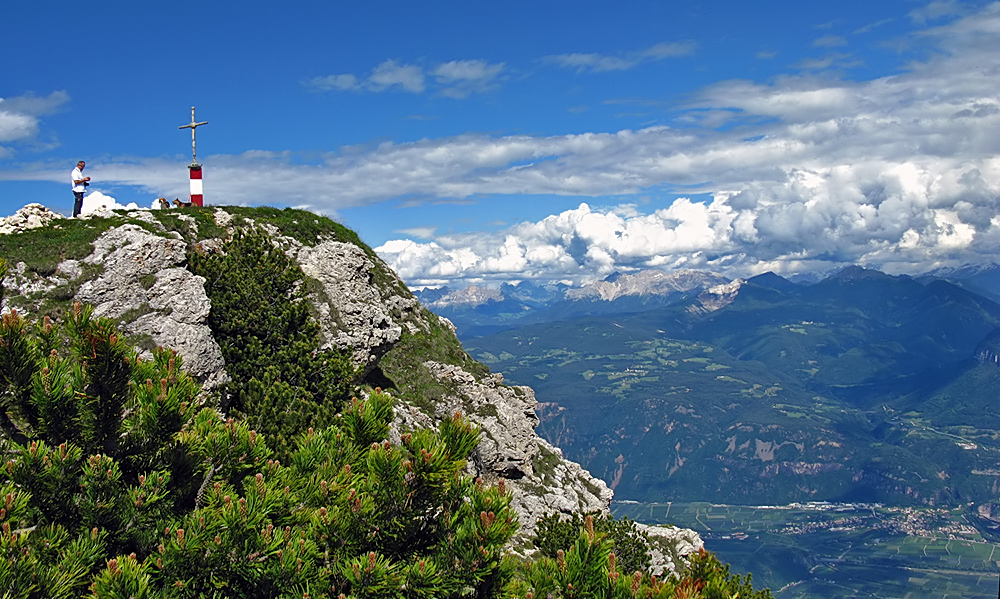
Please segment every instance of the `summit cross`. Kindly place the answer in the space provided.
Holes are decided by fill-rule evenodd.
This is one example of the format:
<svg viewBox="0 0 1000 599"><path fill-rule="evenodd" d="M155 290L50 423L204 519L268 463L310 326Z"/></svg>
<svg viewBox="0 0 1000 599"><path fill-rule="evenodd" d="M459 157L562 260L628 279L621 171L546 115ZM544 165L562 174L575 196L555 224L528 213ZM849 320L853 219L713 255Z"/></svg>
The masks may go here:
<svg viewBox="0 0 1000 599"><path fill-rule="evenodd" d="M208 124L208 122L196 122L195 117L195 107L191 106L191 122L185 125L179 126L179 129L190 128L192 135L192 166L197 166L196 152L195 131L198 126Z"/></svg>

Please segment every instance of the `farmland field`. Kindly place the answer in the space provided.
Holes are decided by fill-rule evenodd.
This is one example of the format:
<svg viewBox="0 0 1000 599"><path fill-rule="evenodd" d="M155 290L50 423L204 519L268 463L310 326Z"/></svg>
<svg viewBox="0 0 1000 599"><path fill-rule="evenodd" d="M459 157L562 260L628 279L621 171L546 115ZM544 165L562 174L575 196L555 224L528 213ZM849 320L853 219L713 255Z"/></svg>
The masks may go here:
<svg viewBox="0 0 1000 599"><path fill-rule="evenodd" d="M1000 578L1000 546L988 541L966 518L965 509L901 508L870 504L794 504L787 506L740 506L703 503L646 503L622 502L612 505L613 514L648 524L671 524L694 529L704 537L707 549L732 565L733 572L753 574L755 587L769 587L777 599L820 597L827 599L862 597L891 599L996 597Z"/></svg>

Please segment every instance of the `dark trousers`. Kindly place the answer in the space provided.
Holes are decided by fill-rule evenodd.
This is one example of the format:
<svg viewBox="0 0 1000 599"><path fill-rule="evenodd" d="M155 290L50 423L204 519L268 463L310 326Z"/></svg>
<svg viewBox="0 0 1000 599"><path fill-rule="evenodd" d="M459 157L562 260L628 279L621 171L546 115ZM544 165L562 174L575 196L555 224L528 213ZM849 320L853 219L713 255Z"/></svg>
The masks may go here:
<svg viewBox="0 0 1000 599"><path fill-rule="evenodd" d="M80 215L82 208L84 192L73 192L75 197L74 207L73 212L73 217L76 217Z"/></svg>

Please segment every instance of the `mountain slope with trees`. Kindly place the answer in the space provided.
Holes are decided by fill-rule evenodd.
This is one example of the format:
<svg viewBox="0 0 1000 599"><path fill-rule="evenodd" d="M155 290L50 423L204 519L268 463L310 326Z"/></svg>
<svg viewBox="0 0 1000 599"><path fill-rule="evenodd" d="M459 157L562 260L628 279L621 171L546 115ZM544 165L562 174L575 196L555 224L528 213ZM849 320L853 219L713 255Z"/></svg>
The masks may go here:
<svg viewBox="0 0 1000 599"><path fill-rule="evenodd" d="M797 285L774 275L762 276L652 310L539 324L464 341L474 356L518 382L533 385L540 400L541 433L615 488L617 498L643 501L694 500L747 504L819 500L958 505L992 500L999 480L995 465L1000 448L993 431L1000 415L994 400L1000 390L994 347L1000 320L1000 304L943 280L919 280L851 267L813 285Z"/></svg>
<svg viewBox="0 0 1000 599"><path fill-rule="evenodd" d="M1 262L4 313L0 328L0 499L0 585L9 597L531 597L539 594L623 597L768 596L706 554L693 555L678 576L664 579L618 570L613 541L586 520L574 544L551 558L523 561L510 549L535 513L578 510L607 501L601 485L541 440L500 438L498 428L532 429L530 390L508 387L467 356L445 325L408 299L405 287L344 228L307 212L248 210L190 210L185 214L128 213L56 224L0 238ZM320 253L339 257L330 270L316 270ZM382 303L358 305L366 290ZM165 338L178 342L180 349L162 349ZM518 409L522 424L509 420Z"/></svg>

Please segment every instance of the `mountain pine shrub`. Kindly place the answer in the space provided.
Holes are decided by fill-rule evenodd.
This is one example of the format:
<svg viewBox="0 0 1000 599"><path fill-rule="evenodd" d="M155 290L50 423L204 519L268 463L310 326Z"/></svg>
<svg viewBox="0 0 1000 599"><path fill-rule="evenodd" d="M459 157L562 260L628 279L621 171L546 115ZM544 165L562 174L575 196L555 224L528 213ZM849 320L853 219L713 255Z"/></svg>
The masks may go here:
<svg viewBox="0 0 1000 599"><path fill-rule="evenodd" d="M595 531L605 536L616 556L618 569L624 572L647 571L651 564L648 535L637 529L635 522L627 518L616 519L608 513L591 512L587 513L574 512L568 518L562 517L557 513L548 514L537 522L533 542L543 555L555 558L560 550L565 551L572 547L585 529L589 517Z"/></svg>
<svg viewBox="0 0 1000 599"><path fill-rule="evenodd" d="M554 557L544 556L536 560L522 564L505 590L508 596L526 599L539 599L547 597L609 599L772 599L769 589L754 590L749 576L731 575L728 566L721 564L710 552L702 551L690 557L688 565L679 576L668 576L661 579L638 570L630 572L622 568L609 535L597 531L594 516L588 515L583 518L584 526L568 550L558 549Z"/></svg>
<svg viewBox="0 0 1000 599"><path fill-rule="evenodd" d="M352 393L358 373L347 355L335 349L320 351L320 327L310 315L304 285L305 275L264 233L250 229L237 231L217 252L189 252L188 268L206 279L205 289L212 303L208 323L221 349L231 381L226 385L222 406L227 412L247 420L254 429L266 435L284 452L290 451L289 440L310 427L322 428L328 425Z"/></svg>
<svg viewBox="0 0 1000 599"><path fill-rule="evenodd" d="M31 324L15 312L0 320L0 398L3 402L0 475L0 587L8 598L75 597L421 597L497 596L514 570L503 549L518 525L505 488L486 486L462 474L467 457L478 442L478 431L458 415L443 421L437 431L422 430L403 435L399 446L386 441L392 416L391 397L377 390L365 401L354 400L323 429L309 428L292 440L287 462L277 461L268 439L243 420L225 417L214 409L197 406L198 386L181 371L179 357L167 350L158 350L151 361L139 358L107 320L93 318L90 310L77 305L65 326Z"/></svg>

